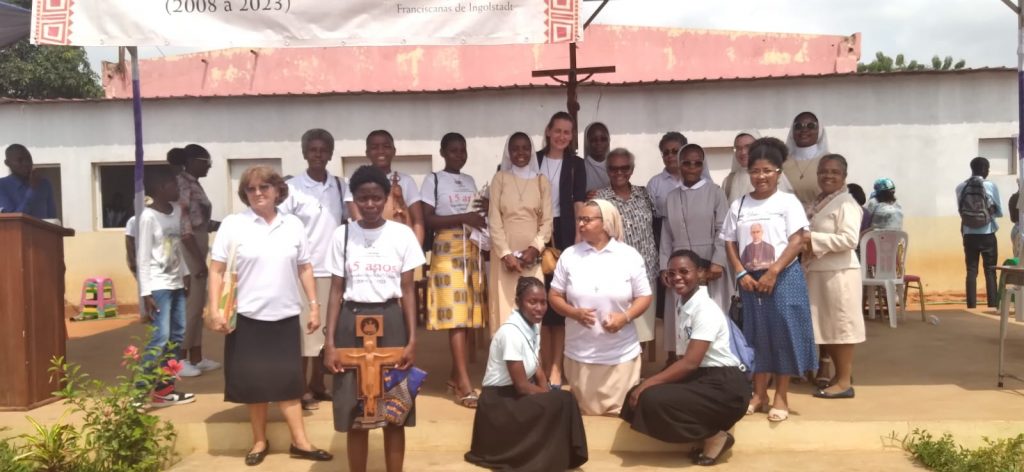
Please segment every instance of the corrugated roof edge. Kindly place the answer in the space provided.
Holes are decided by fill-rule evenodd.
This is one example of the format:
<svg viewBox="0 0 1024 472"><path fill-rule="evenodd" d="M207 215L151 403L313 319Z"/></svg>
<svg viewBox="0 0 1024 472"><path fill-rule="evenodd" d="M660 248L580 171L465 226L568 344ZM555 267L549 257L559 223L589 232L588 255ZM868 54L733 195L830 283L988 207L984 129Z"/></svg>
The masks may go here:
<svg viewBox="0 0 1024 472"><path fill-rule="evenodd" d="M928 70L889 72L885 73L867 72L812 74L754 77L706 78L687 80L663 80L609 83L597 81L585 83L584 87L593 86L610 87L648 85L668 85L688 83L762 81L813 78L860 77L883 77L921 75L949 75L991 72L1014 72L1017 68L1005 67L982 67L953 70ZM357 91L335 92L268 94L198 95L183 95L147 97L143 101L157 101L179 99L220 99L266 97L313 97L378 94L431 94L465 92L478 92L527 89L552 89L565 88L559 84L553 83L549 85L526 84L495 87L473 87L458 89L448 89L405 91ZM0 97L0 105L78 102L105 102L130 101L132 98L96 98L20 99Z"/></svg>

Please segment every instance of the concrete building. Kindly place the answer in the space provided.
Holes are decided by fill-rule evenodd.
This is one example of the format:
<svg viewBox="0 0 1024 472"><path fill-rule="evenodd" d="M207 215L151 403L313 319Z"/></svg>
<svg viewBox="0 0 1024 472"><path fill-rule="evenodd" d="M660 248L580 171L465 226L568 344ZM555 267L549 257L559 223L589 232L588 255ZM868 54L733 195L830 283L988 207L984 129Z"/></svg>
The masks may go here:
<svg viewBox="0 0 1024 472"><path fill-rule="evenodd" d="M814 110L828 131L831 150L845 155L851 162L850 180L868 188L876 177L894 178L910 238L908 270L922 276L929 292L963 292L963 261L953 187L969 175L968 161L982 154L992 159L992 179L999 185L1005 201L1015 189L1016 73L1008 69L858 75L835 53L817 70L786 73L786 64L759 71L760 77L712 76L592 84L580 90L581 126L598 119L610 127L613 147L628 147L639 156L633 182L641 184L662 168L656 145L664 131L678 130L707 148L713 176L719 182L730 167L732 138L738 130L751 129L784 139L791 120L799 111ZM530 133L538 144L548 116L565 106L565 89L538 84L484 85L456 90L343 91L323 90L290 95L282 91L247 93L196 93L191 96L147 84L144 61L143 90L154 98L143 101L146 163L161 164L167 150L193 141L205 145L215 157L212 170L203 183L213 202L215 219L241 208L234 191L242 169L257 163L273 164L289 175L304 170L299 147L300 133L315 126L329 129L337 140L332 172L348 174L364 162L364 138L371 129L386 128L396 136L397 167L420 177L444 165L437 151L441 135L456 130L468 137L469 162L464 170L482 183L490 180L507 136L518 129ZM38 164L47 167L61 194L63 222L79 233L67 241L67 299L76 304L82 278L100 273L114 278L122 302L132 303L134 284L124 262L123 229L104 227L104 209L116 193L130 192L130 167L134 156L131 104L107 78L109 99L70 101L0 101L0 124L5 142L21 142L30 148ZM1001 255L1009 255L1009 219L1000 229ZM805 38L792 44L791 61L814 40ZM189 58L212 65L224 54L211 53ZM845 38L831 37L833 52ZM183 59L167 59L153 64L172 64Z"/></svg>

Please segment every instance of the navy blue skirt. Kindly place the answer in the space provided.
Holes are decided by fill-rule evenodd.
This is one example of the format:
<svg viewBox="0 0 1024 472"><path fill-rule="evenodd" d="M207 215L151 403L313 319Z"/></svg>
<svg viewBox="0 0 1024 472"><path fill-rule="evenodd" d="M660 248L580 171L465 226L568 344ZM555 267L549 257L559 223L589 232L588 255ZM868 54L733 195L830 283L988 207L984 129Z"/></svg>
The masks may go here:
<svg viewBox="0 0 1024 472"><path fill-rule="evenodd" d="M798 262L794 262L780 273L770 296L740 289L743 305L743 333L755 352L755 373L773 373L800 376L818 368L818 350L814 340L810 307L806 283L802 268ZM749 273L756 281L766 272L762 270Z"/></svg>

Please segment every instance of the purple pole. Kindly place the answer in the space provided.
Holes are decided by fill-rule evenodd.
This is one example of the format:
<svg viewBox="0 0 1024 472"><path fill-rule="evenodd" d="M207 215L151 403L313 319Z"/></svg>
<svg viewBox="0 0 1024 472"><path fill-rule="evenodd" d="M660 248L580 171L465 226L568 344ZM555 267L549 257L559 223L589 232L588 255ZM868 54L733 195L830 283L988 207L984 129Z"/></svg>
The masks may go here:
<svg viewBox="0 0 1024 472"><path fill-rule="evenodd" d="M1016 10L1018 17L1018 127L1018 193L1024 188L1024 8L1024 2L1019 1ZM1018 197L1018 206L1021 210L1018 215L1019 218L1024 218L1024 205L1020 205L1020 200ZM1023 242L1019 241L1012 241L1013 247L1017 248ZM1024 263L1018 259L1018 266L1024 267ZM1018 219L1018 221L1024 221L1024 219ZM1017 239L1022 239L1019 235Z"/></svg>
<svg viewBox="0 0 1024 472"><path fill-rule="evenodd" d="M138 61L137 47L130 47L132 76L133 108L133 113L135 148L134 185L134 212L136 216L140 215L144 206L144 157L142 131L142 121L141 98L140 77Z"/></svg>

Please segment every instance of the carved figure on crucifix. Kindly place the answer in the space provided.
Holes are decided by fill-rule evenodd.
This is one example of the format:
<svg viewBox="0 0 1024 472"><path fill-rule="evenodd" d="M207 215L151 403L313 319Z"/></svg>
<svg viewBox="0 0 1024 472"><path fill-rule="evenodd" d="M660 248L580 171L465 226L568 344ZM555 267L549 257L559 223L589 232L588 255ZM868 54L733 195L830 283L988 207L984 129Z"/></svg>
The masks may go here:
<svg viewBox="0 0 1024 472"><path fill-rule="evenodd" d="M368 429L381 425L385 418L377 411L383 395L383 369L396 366L400 362L404 348L377 348L377 339L383 335L383 315L356 315L356 336L363 338L363 346L359 348L335 348L335 354L344 368L357 368L358 383L360 387L359 396L363 401L363 416L357 419L354 426L358 429Z"/></svg>

